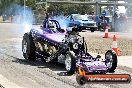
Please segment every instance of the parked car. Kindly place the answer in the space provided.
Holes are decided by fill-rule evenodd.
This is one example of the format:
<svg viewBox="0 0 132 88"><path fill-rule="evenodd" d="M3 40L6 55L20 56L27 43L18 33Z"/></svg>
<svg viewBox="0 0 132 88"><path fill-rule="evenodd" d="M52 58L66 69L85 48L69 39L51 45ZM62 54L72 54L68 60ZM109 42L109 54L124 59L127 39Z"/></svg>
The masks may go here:
<svg viewBox="0 0 132 88"><path fill-rule="evenodd" d="M66 19L69 23L68 25L69 27L73 26L77 26L79 28L83 30L91 30L91 32L93 32L97 30L97 26L95 21L93 19L89 19L87 15L73 14L69 15Z"/></svg>

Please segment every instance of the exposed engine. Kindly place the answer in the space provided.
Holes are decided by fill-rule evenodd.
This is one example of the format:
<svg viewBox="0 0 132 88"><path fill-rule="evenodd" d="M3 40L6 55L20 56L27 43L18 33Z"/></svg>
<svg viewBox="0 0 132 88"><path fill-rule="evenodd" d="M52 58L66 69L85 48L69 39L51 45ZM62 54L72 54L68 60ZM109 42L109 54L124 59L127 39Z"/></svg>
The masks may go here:
<svg viewBox="0 0 132 88"><path fill-rule="evenodd" d="M56 53L57 49L56 51L56 47L51 45L46 42L42 41L44 42L36 42L35 45L37 47L37 51L45 52L50 55Z"/></svg>

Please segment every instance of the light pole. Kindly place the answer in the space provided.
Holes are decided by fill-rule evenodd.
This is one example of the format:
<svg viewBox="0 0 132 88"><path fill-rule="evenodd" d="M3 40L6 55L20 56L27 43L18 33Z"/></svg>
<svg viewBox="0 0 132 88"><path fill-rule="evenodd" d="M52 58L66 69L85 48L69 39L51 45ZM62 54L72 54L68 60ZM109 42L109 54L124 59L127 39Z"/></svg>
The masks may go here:
<svg viewBox="0 0 132 88"><path fill-rule="evenodd" d="M96 3L96 7L95 5L96 10L95 8L96 15L98 15L99 7L99 2L100 4L101 0L94 0Z"/></svg>
<svg viewBox="0 0 132 88"><path fill-rule="evenodd" d="M46 14L47 12L47 0L46 1Z"/></svg>
<svg viewBox="0 0 132 88"><path fill-rule="evenodd" d="M25 21L25 12L26 4L26 0L24 0L24 23Z"/></svg>

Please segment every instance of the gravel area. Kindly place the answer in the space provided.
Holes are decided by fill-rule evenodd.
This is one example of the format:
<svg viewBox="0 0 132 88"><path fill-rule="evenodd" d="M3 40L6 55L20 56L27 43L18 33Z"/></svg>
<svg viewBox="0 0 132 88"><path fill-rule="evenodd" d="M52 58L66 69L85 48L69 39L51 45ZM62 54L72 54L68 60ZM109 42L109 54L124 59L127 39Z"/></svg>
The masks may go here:
<svg viewBox="0 0 132 88"><path fill-rule="evenodd" d="M6 88L4 87L3 87L0 83L0 88Z"/></svg>
<svg viewBox="0 0 132 88"><path fill-rule="evenodd" d="M103 38L99 36L92 36L94 35L86 36L83 32L83 35L81 34L83 36L84 36L88 46L88 51L95 53L104 54L106 51L111 49L111 47L113 40L112 38ZM120 56L132 56L132 40L131 39L123 38L117 38L117 46L119 53Z"/></svg>

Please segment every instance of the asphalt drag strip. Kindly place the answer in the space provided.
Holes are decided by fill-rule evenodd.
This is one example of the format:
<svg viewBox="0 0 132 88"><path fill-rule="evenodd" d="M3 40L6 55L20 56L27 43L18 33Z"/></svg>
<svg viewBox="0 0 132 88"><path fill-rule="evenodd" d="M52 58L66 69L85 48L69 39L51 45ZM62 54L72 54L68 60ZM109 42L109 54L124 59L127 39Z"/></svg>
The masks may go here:
<svg viewBox="0 0 132 88"><path fill-rule="evenodd" d="M14 63L15 66L17 62L18 66L19 64L24 65L30 65L36 68L37 71L41 73L46 74L46 75L55 79L62 82L74 87L81 87L76 83L75 76L76 75L70 76L60 76L56 74L60 72L65 72L64 65L56 63L55 64L51 63L45 63L40 60L38 60L35 62L29 61L22 58L21 60L19 57L12 56L5 53L2 53L0 52L4 57L4 58L8 58L3 60L7 61L5 62L10 62ZM124 85L129 87L126 88L130 88L131 84L132 83L128 84L94 84L90 83L92 84L87 84L82 87L95 88L99 88L99 86L105 88L123 88L124 86ZM128 72L131 76L132 70L131 72L131 68L126 67L122 66L121 66L117 67L117 68L115 73L118 74L124 74L122 73L128 74Z"/></svg>
<svg viewBox="0 0 132 88"><path fill-rule="evenodd" d="M11 23L9 27L5 25L4 26L0 26L1 30L0 31L0 69L0 74L7 79L13 83L14 83L23 88L132 88L132 83L128 84L117 84L119 83L113 84L99 84L89 83L83 86L79 86L76 81L75 74L71 76L61 76L58 74L65 72L64 66L63 64L55 63L46 63L41 61L41 59L38 59L36 62L25 60L22 55L21 44L23 34L21 28L20 30L18 29L17 31L17 25L15 25L16 29L12 29L15 27L10 27L11 25ZM123 74L123 73L132 75L132 68L125 67L123 66L118 66L115 72L115 74ZM3 84L2 86L4 86Z"/></svg>

